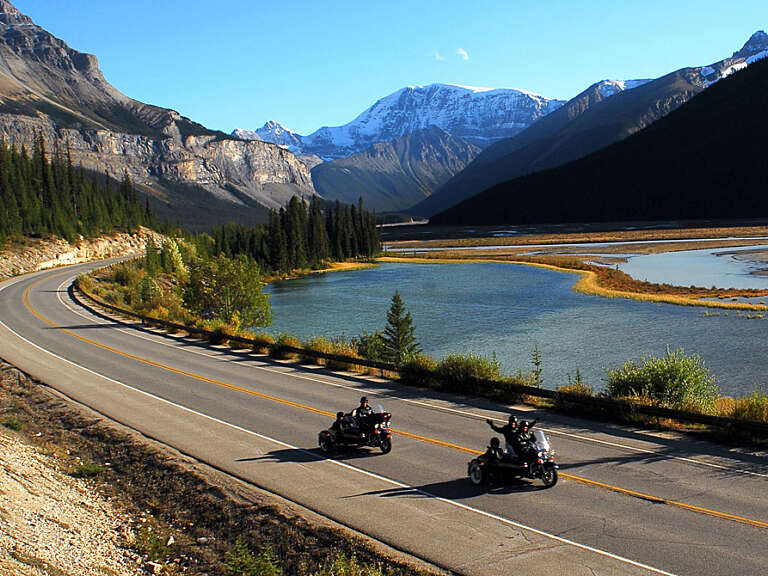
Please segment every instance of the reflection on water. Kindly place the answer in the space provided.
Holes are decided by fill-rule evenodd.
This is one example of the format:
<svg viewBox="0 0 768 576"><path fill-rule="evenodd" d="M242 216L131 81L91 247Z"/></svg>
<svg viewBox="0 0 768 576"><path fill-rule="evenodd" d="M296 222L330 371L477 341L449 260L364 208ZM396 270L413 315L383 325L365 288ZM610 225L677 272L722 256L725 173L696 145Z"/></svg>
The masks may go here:
<svg viewBox="0 0 768 576"><path fill-rule="evenodd" d="M399 290L414 320L417 336L425 352L439 358L450 352L496 354L506 372L528 371L531 367L531 352L536 344L542 352L544 386L553 387L564 384L578 367L589 384L598 389L603 386L604 366L612 367L643 355L664 353L666 346L683 348L689 353L698 353L715 374L723 393L739 395L768 387L765 359L768 355L768 320L739 318L734 314L706 317L701 309L620 299L606 299L574 292L571 288L578 276L533 267L502 264L406 264L386 263L377 268L334 273L275 283L268 287L273 309L272 333L291 332L305 338L317 335L351 337L385 327L386 314L394 289Z"/></svg>

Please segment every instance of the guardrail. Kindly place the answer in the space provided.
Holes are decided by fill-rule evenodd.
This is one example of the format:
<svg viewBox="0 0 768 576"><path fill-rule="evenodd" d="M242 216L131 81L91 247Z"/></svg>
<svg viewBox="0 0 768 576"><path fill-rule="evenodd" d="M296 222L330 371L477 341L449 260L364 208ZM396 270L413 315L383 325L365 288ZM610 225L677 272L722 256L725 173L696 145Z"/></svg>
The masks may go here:
<svg viewBox="0 0 768 576"><path fill-rule="evenodd" d="M475 378L461 382L449 382L440 373L424 371L426 375L445 384L447 389L462 391L484 389L489 392L496 392L495 397L502 397L506 394L524 395L554 400L559 403L567 403L606 414L617 412L624 414L649 416L705 425L768 436L768 423L708 415L637 403L631 401L597 396L589 396L514 383ZM105 302L79 287L79 280L74 283L79 293L95 305L120 315L140 320L143 324L156 326L175 331L182 331L208 339L220 336L212 331L145 316ZM275 343L270 345L270 349L352 365L367 367L400 374L400 368L392 363L382 362L344 356ZM263 347L264 343L259 340L227 335L226 340L254 348ZM99 312L80 300L79 302L97 313Z"/></svg>

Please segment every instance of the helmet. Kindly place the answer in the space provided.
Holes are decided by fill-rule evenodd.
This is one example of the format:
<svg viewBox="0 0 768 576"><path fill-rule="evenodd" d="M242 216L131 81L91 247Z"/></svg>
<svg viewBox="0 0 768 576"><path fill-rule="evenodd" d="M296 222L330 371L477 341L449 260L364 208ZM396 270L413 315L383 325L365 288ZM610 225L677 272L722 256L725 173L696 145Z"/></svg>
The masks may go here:
<svg viewBox="0 0 768 576"><path fill-rule="evenodd" d="M531 423L530 422L526 420L522 420L521 422L520 420L519 426L520 428L529 429L531 425Z"/></svg>
<svg viewBox="0 0 768 576"><path fill-rule="evenodd" d="M490 443L491 447L495 448L499 447L500 443L498 437L492 437L490 441Z"/></svg>
<svg viewBox="0 0 768 576"><path fill-rule="evenodd" d="M344 414L342 411L340 411L336 413L336 418L339 419L343 418Z"/></svg>
<svg viewBox="0 0 768 576"><path fill-rule="evenodd" d="M516 416L514 415L510 415L508 421L510 425L513 425L513 427L516 427L518 423L518 420Z"/></svg>
<svg viewBox="0 0 768 576"><path fill-rule="evenodd" d="M360 398L360 403L361 405L368 402L368 400L366 396L364 396Z"/></svg>

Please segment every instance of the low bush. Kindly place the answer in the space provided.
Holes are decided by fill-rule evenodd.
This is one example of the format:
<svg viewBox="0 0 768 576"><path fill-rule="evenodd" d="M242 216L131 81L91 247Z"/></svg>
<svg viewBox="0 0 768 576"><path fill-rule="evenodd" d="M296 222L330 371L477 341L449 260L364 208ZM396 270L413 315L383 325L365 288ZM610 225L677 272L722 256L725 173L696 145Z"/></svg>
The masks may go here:
<svg viewBox="0 0 768 576"><path fill-rule="evenodd" d="M270 349L275 343L275 338L269 334L263 333L254 334L250 337L254 341L253 348L254 352L262 354L268 354Z"/></svg>
<svg viewBox="0 0 768 576"><path fill-rule="evenodd" d="M232 573L239 576L280 576L282 571L279 565L279 560L274 553L270 544L266 544L262 550L257 554L253 553L244 539L240 536L236 542L234 549L227 553L225 559L225 564Z"/></svg>
<svg viewBox="0 0 768 576"><path fill-rule="evenodd" d="M103 466L99 465L86 463L82 463L75 468L71 475L77 478L92 478L100 475L106 472L107 468Z"/></svg>
<svg viewBox="0 0 768 576"><path fill-rule="evenodd" d="M401 379L404 383L415 386L430 387L440 387L440 382L436 375L438 365L437 361L425 354L421 353L417 353L407 357L400 368Z"/></svg>
<svg viewBox="0 0 768 576"><path fill-rule="evenodd" d="M303 344L303 349L308 351L329 354L334 353L332 343L326 339L321 337L316 337L310 339ZM326 365L326 360L310 354L299 354L299 360L304 363L309 363L313 364Z"/></svg>
<svg viewBox="0 0 768 576"><path fill-rule="evenodd" d="M489 392L486 385L478 380L488 380L497 381L501 380L501 373L499 363L495 356L491 359L470 353L466 357L459 354L450 354L438 363L437 371L445 387L453 391L483 394Z"/></svg>
<svg viewBox="0 0 768 576"><path fill-rule="evenodd" d="M132 287L137 285L143 276L143 272L135 262L125 262L113 265L110 269L112 281L127 287Z"/></svg>
<svg viewBox="0 0 768 576"><path fill-rule="evenodd" d="M386 343L383 335L379 330L372 333L365 332L356 339L357 351L360 357L373 361L383 362L386 354Z"/></svg>
<svg viewBox="0 0 768 576"><path fill-rule="evenodd" d="M352 358L360 358L356 345L342 337L331 342L331 354ZM347 362L336 360L328 360L326 363L329 369L336 370L363 372L367 371L366 367L351 362Z"/></svg>
<svg viewBox="0 0 768 576"><path fill-rule="evenodd" d="M673 353L667 348L666 355L662 357L641 358L641 365L630 360L620 367L613 369L606 368L607 378L606 394L611 397L633 398L654 405L683 410L692 410L700 412L710 412L714 409L719 393L713 377L698 355L686 355L681 347Z"/></svg>
<svg viewBox="0 0 768 576"><path fill-rule="evenodd" d="M136 534L136 540L135 547L148 557L152 561L157 562L167 559L170 554L170 547L166 544L166 540L149 526L141 525Z"/></svg>
<svg viewBox="0 0 768 576"><path fill-rule="evenodd" d="M751 395L746 397L736 399L733 410L732 417L740 420L744 420L762 422L768 422L768 393L756 391Z"/></svg>
<svg viewBox="0 0 768 576"><path fill-rule="evenodd" d="M24 427L24 423L13 415L12 415L5 418L3 422L3 426L12 430L17 431L21 431Z"/></svg>
<svg viewBox="0 0 768 576"><path fill-rule="evenodd" d="M272 357L278 359L294 359L298 357L298 353L287 350L284 347L301 348L301 343L297 337L293 335L284 333L279 335L276 341L270 349L269 354Z"/></svg>
<svg viewBox="0 0 768 576"><path fill-rule="evenodd" d="M573 401L565 395L576 395L586 397L594 397L594 392L592 387L583 380L580 372L577 368L575 376L568 375L568 384L557 387L555 391L559 393L554 399L554 407L563 411L570 411L576 409L582 411L586 408L584 405L578 402Z"/></svg>
<svg viewBox="0 0 768 576"><path fill-rule="evenodd" d="M384 572L381 565L368 565L360 564L354 555L348 557L343 553L339 552L329 565L323 567L318 571L312 573L311 576L384 576Z"/></svg>

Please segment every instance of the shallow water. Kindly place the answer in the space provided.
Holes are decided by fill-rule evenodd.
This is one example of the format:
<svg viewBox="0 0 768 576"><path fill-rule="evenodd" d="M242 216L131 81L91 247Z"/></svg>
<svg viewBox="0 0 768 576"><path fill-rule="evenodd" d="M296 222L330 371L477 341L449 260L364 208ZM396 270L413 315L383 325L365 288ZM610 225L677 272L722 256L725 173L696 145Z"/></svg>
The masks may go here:
<svg viewBox="0 0 768 576"><path fill-rule="evenodd" d="M688 286L747 289L749 288L768 289L768 276L751 274L755 271L766 268L766 264L751 261L747 258L737 258L730 254L755 250L756 246L715 249L691 250L676 252L631 256L626 263L618 265L620 269L636 279L657 283L666 283L679 286Z"/></svg>
<svg viewBox="0 0 768 576"><path fill-rule="evenodd" d="M487 263L450 265L385 263L376 268L334 273L272 283L266 290L271 296L274 323L270 333L291 332L304 339L312 336L349 337L383 328L393 291L399 290L416 326L416 334L425 352L439 358L451 352L471 352L490 356L495 352L505 372L530 371L532 351L537 344L542 353L544 386L561 386L578 367L586 381L597 389L604 387L604 366L614 367L629 359L638 359L643 355L663 355L667 346L699 354L716 377L723 393L742 396L756 389L768 389L768 319L747 319L734 313L707 316L698 308L603 298L576 293L571 288L578 276L526 266Z"/></svg>

